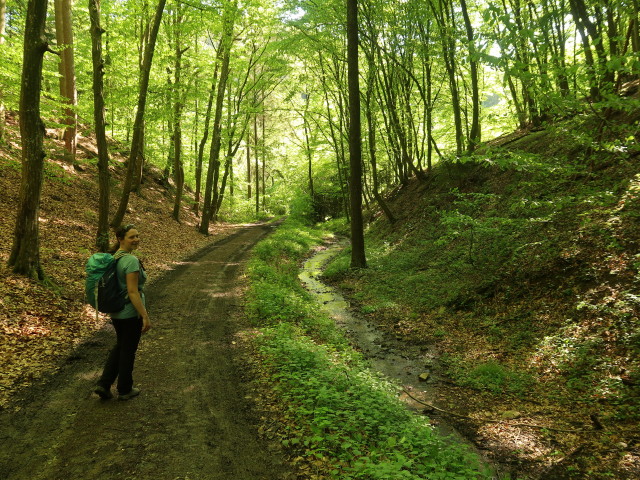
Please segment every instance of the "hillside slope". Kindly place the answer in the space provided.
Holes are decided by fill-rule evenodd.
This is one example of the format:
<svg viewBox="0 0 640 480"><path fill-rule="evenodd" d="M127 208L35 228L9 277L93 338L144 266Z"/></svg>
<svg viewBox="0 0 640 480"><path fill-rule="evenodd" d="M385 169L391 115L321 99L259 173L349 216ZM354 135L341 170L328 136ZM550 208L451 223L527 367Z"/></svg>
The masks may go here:
<svg viewBox="0 0 640 480"><path fill-rule="evenodd" d="M348 252L327 269L326 276L342 287L372 321L408 343L438 345L443 368L453 383L440 385L437 405L456 414L450 418L496 458L513 461L516 478L640 478L640 277L640 235L639 112L606 120L591 117L575 118L537 132L521 132L492 142L465 164L440 163L424 183L416 180L393 193L388 204L398 220L393 226L377 211L367 234L369 269L348 273Z"/></svg>
<svg viewBox="0 0 640 480"><path fill-rule="evenodd" d="M8 143L0 148L0 218L4 219L0 226L0 353L2 360L2 375L0 379L0 408L8 407L20 389L39 377L50 373L67 357L75 345L88 337L106 321L102 315L97 320L92 309L84 305L84 266L89 255L95 251L94 243L97 225L98 197L96 147L91 138L80 138L77 159L72 165L63 161L59 143L49 131L46 141L47 158L40 213L40 246L43 269L54 289L12 274L6 265L13 240L13 230L20 185L20 152L15 119L10 119ZM180 223L172 220L173 195L157 171L150 167L145 173L142 193L131 195L125 222L136 224L141 234L140 256L144 259L151 281L196 250L235 230L236 226L219 224L212 226L213 236L205 236L196 232L197 218L184 203ZM111 205L115 208L120 198L124 158L113 147L110 171L112 175Z"/></svg>

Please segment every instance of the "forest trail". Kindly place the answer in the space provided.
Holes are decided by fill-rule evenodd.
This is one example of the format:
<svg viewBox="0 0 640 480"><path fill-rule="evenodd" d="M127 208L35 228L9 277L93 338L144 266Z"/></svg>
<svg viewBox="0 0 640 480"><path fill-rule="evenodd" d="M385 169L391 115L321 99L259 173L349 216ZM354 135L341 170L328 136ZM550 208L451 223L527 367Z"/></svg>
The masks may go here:
<svg viewBox="0 0 640 480"><path fill-rule="evenodd" d="M103 401L91 392L115 336L110 327L104 329L77 351L60 372L45 382L30 389L18 412L4 411L0 414L0 478L7 480L117 479L202 480L271 480L288 478L287 468L281 458L258 439L252 412L244 391L234 334L242 328L233 312L240 306L239 271L251 248L270 231L269 225L251 225L205 248L192 258L153 283L147 294L153 329L143 337L136 361L133 381L142 391L140 396L127 402L113 400Z"/></svg>

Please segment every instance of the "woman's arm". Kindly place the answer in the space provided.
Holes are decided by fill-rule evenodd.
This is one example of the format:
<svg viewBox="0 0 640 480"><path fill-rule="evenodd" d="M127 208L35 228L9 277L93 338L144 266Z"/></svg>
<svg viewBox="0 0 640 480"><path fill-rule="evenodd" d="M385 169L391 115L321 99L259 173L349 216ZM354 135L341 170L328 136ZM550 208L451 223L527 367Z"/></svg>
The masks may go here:
<svg viewBox="0 0 640 480"><path fill-rule="evenodd" d="M138 287L139 271L128 273L127 272L126 277L127 290L129 299L143 321L142 333L146 333L151 327L151 323L147 312L142 300Z"/></svg>

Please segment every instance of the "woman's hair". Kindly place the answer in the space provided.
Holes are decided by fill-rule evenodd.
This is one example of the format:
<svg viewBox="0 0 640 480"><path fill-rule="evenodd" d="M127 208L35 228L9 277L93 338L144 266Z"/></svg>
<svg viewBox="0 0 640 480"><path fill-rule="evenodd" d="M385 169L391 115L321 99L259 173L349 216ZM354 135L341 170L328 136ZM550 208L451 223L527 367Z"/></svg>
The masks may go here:
<svg viewBox="0 0 640 480"><path fill-rule="evenodd" d="M120 245L120 240L124 238L127 232L136 226L132 224L128 224L126 225L122 225L116 229L114 232L116 236L117 241L113 244L109 250L109 253L113 254L119 249Z"/></svg>

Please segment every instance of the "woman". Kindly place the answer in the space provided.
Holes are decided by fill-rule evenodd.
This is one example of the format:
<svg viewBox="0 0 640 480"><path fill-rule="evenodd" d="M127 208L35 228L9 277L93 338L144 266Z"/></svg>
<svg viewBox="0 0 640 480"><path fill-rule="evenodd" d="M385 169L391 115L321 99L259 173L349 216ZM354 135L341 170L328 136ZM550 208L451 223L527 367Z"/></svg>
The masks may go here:
<svg viewBox="0 0 640 480"><path fill-rule="evenodd" d="M132 374L136 351L142 334L148 331L152 327L145 305L145 299L143 287L147 277L143 266L137 257L131 254L139 245L139 235L134 225L122 226L116 230L117 243L110 250L117 262L117 276L122 291L126 293L129 301L121 311L110 315L116 332L117 342L109 354L101 377L93 391L105 400L112 398L111 385L117 380L118 400L128 400L140 394L140 389L133 387Z"/></svg>

